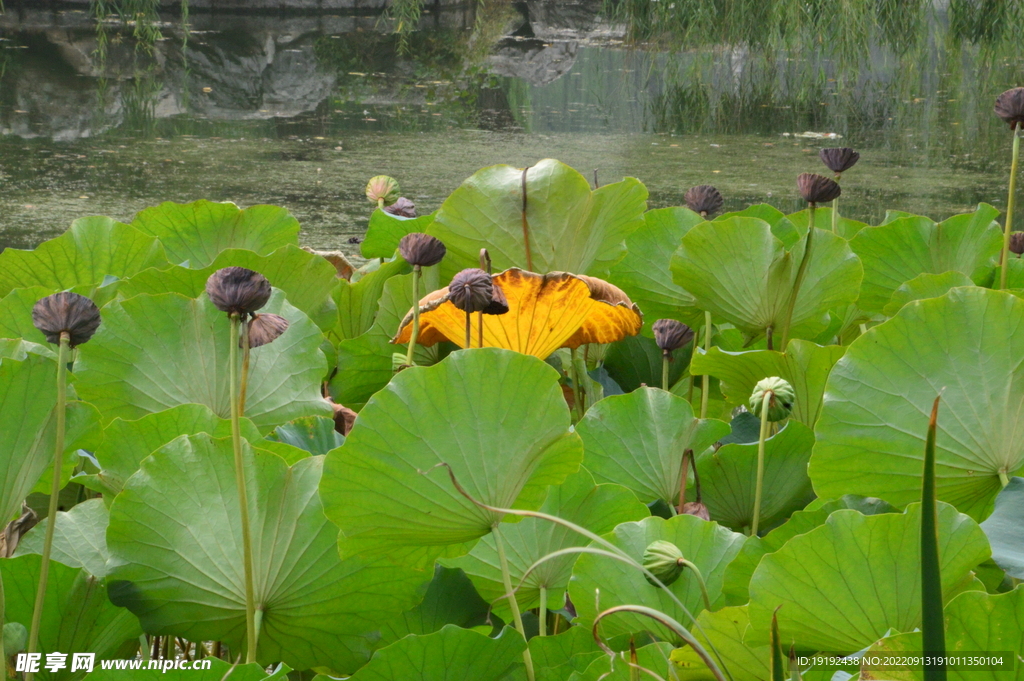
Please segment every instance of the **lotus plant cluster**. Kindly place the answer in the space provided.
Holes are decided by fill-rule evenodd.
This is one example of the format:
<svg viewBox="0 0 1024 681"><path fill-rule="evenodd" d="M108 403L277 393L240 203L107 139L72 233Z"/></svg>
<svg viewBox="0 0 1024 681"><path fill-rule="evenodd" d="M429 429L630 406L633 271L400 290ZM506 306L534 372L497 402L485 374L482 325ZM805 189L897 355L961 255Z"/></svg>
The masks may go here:
<svg viewBox="0 0 1024 681"><path fill-rule="evenodd" d="M926 653L942 663L901 668L890 678L968 678L946 652L984 657L983 678L1014 678L1024 664L1024 364L1022 233L1013 230L1024 89L1000 95L995 112L1009 124L1010 190L1005 213L985 203L941 221L900 212L873 226L839 214L839 195L859 192L857 150L821 149L828 174L801 173L791 191L807 208L788 215L769 205L740 206L708 184L685 191L685 205L650 209L645 185L633 177L594 188L583 174L555 160L482 168L428 214L419 214L391 176L376 176L365 187L372 211L359 259L301 249L298 222L283 207L166 203L140 211L130 223L88 216L35 249L0 252L0 612L3 679L181 678L525 681L879 679L865 659ZM102 668L110 660L143 665L130 673ZM72 654L93 656L94 668L71 667ZM862 657L810 662L816 652Z"/></svg>

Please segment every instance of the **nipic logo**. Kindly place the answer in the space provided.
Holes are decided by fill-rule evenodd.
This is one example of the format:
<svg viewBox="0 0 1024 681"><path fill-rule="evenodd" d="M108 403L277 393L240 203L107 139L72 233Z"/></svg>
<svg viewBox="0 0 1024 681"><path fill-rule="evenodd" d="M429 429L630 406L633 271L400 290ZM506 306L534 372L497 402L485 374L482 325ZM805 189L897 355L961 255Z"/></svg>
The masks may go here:
<svg viewBox="0 0 1024 681"><path fill-rule="evenodd" d="M16 658L16 671L34 673L40 671L40 666L51 673L69 668L68 654L57 652L45 654L45 663L42 662L43 655L39 653L19 653ZM80 671L93 672L95 660L95 653L72 653L70 663L70 672Z"/></svg>

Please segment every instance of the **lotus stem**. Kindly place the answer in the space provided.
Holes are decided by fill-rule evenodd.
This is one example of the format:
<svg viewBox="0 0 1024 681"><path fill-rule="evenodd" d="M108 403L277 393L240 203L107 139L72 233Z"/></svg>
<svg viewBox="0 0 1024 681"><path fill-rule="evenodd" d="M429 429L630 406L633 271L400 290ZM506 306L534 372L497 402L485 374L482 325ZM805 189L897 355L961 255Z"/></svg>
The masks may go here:
<svg viewBox="0 0 1024 681"><path fill-rule="evenodd" d="M240 327L242 354L242 362L238 401L239 405L238 410L240 418L244 416L248 388L250 361L251 351L249 337L249 326L245 319L240 319Z"/></svg>
<svg viewBox="0 0 1024 681"><path fill-rule="evenodd" d="M412 278L413 302L413 327L407 353L406 364L411 366L414 365L414 353L420 329L419 290L419 281L421 268L418 264L413 267Z"/></svg>
<svg viewBox="0 0 1024 681"><path fill-rule="evenodd" d="M478 312L478 347L484 347L484 316L483 312Z"/></svg>
<svg viewBox="0 0 1024 681"><path fill-rule="evenodd" d="M547 636L547 588L544 586L540 586L540 603L538 611L539 631L539 636Z"/></svg>
<svg viewBox="0 0 1024 681"><path fill-rule="evenodd" d="M466 321L465 326L465 349L472 349L472 333L471 335L472 327L471 322L472 318L472 314L468 309L465 313L465 317Z"/></svg>
<svg viewBox="0 0 1024 681"><path fill-rule="evenodd" d="M839 216L839 199L838 197L832 200L831 230L833 233L837 233L837 229Z"/></svg>
<svg viewBox="0 0 1024 681"><path fill-rule="evenodd" d="M526 270L533 271L532 259L530 243L529 227L527 217L527 173L529 167L523 169L521 180L522 202L522 225L526 263Z"/></svg>
<svg viewBox="0 0 1024 681"><path fill-rule="evenodd" d="M253 586L253 564L249 512L240 429L240 400L238 394L238 364L239 326L243 324L237 314L231 314L230 319L229 350L229 389L231 408L231 430L237 491L239 500L243 546L243 560L245 587L247 644L246 663L256 662L257 637L255 597Z"/></svg>
<svg viewBox="0 0 1024 681"><path fill-rule="evenodd" d="M570 352L571 377L573 385L574 408L578 422L582 419L584 414L583 401L585 399L580 382L580 378L576 360L576 349L571 347Z"/></svg>
<svg viewBox="0 0 1024 681"><path fill-rule="evenodd" d="M677 514L682 514L685 502L686 486L688 475L689 462L692 457L692 449L685 449L682 456L680 481Z"/></svg>
<svg viewBox="0 0 1024 681"><path fill-rule="evenodd" d="M500 520L492 528L501 569L504 586L512 613L515 626L525 640L526 635L519 606L511 582L511 578L500 529ZM527 647L523 652L523 657L527 673L528 681L534 681L535 675L532 659L529 649Z"/></svg>
<svg viewBox="0 0 1024 681"><path fill-rule="evenodd" d="M1009 478L1007 472L1005 468L999 470L998 474L1000 481L1002 487L1006 487L1009 483Z"/></svg>
<svg viewBox="0 0 1024 681"><path fill-rule="evenodd" d="M700 419L706 418L708 407L710 380L710 374L704 374L702 377L702 388L700 412ZM705 330L704 347L705 353L709 352L711 348L712 330L712 319L710 311L705 311Z"/></svg>
<svg viewBox="0 0 1024 681"><path fill-rule="evenodd" d="M70 348L70 333L65 331L60 335L57 365L57 391L55 452L53 464L51 489L48 508L47 523L42 552L39 580L32 615L27 648L27 653L37 653L39 633L48 580L49 565L58 507L65 440L67 371ZM25 677L27 681L32 681L34 674L26 671ZM6 664L5 657L0 663Z"/></svg>
<svg viewBox="0 0 1024 681"><path fill-rule="evenodd" d="M682 558L677 561L684 567L690 570L695 576L701 591L703 601L706 609L710 612L712 611L711 601L709 595L706 584L701 572L697 566L689 560Z"/></svg>
<svg viewBox="0 0 1024 681"><path fill-rule="evenodd" d="M765 452L765 444L768 432L768 400L772 399L766 395L771 391L767 391L762 399L761 415L758 448L755 496L750 536L758 536L760 508L761 510Z"/></svg>
<svg viewBox="0 0 1024 681"><path fill-rule="evenodd" d="M944 622L940 564L939 559L937 511L935 480L935 453L938 410L941 398L940 394L934 401L927 432L923 474L920 547L921 555L922 599L922 644L925 655L943 657L945 653ZM937 666L924 666L924 681L947 681L946 667L942 658Z"/></svg>
<svg viewBox="0 0 1024 681"><path fill-rule="evenodd" d="M1008 258L1015 199L1016 178L1018 170L1021 130L1023 126L1019 123L1014 127L1012 153L1006 216L1003 239L1003 245L1000 262L1000 289L1005 289L1007 280Z"/></svg>
<svg viewBox="0 0 1024 681"><path fill-rule="evenodd" d="M669 389L669 366L670 358L668 352L663 352L662 371L662 386L663 390L668 391Z"/></svg>
<svg viewBox="0 0 1024 681"><path fill-rule="evenodd" d="M784 319L780 347L782 351L786 351L790 335L793 314L798 296L811 256L815 219L815 204L810 202L809 207L810 217L804 252L797 271Z"/></svg>

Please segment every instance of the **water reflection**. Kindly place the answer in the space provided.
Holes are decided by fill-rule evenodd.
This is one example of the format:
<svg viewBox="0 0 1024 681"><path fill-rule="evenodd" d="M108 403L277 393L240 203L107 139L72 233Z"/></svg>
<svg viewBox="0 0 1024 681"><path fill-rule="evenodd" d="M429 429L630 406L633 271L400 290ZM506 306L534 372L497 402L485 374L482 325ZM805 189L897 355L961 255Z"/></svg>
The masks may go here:
<svg viewBox="0 0 1024 681"><path fill-rule="evenodd" d="M0 21L0 165L6 190L0 198L0 245L26 246L61 230L73 217L100 212L128 220L137 209L162 200L212 199L284 203L303 221L307 242L327 248L365 227L367 209L358 192L365 178L378 172L401 174L403 187L418 188L417 205L430 211L472 170L491 162L529 163L555 155L587 172L598 167L605 182L626 174L641 177L652 190L651 206L678 204L687 185L710 181L720 186L733 206L764 199L788 209L794 174L817 168L813 159L822 142L792 136L805 131L833 133L866 152L844 205L851 216L878 222L888 206L946 216L982 199L1000 205L1007 136L990 109L996 93L1024 81L1024 61L1017 48L1024 37L1024 3L1008 0L621 0L605 12L602 0L426 4L416 31L398 37L378 15L349 13L216 15L194 5L190 14L145 14L128 27L97 20L88 9L60 11L9 0Z"/></svg>

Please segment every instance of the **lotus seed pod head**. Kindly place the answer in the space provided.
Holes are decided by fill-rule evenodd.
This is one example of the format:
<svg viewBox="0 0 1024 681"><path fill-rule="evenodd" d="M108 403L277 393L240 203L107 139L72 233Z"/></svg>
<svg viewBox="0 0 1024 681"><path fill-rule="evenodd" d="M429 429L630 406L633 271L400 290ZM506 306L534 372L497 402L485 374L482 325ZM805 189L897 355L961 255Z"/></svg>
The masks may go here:
<svg viewBox="0 0 1024 681"><path fill-rule="evenodd" d="M88 341L100 326L101 318L98 308L89 298L72 292L61 292L46 297L38 301L32 309L32 318L34 326L45 335L48 342L58 344L62 333L68 332L70 347L78 346Z"/></svg>
<svg viewBox="0 0 1024 681"><path fill-rule="evenodd" d="M831 179L817 174L803 173L797 177L797 184L800 195L806 201L813 204L830 202L841 195L840 185Z"/></svg>
<svg viewBox="0 0 1024 681"><path fill-rule="evenodd" d="M287 319L275 314L264 313L255 315L248 323L250 348L256 348L271 343L284 333L290 325Z"/></svg>
<svg viewBox="0 0 1024 681"><path fill-rule="evenodd" d="M769 377L757 383L751 396L749 404L750 411L760 419L767 397L767 420L773 422L780 421L790 416L795 398L794 390L788 382L779 377Z"/></svg>
<svg viewBox="0 0 1024 681"><path fill-rule="evenodd" d="M691 188L685 193L684 198L688 208L696 213L706 216L710 215L720 210L724 203L724 199L719 191L714 187L710 185L700 185Z"/></svg>
<svg viewBox="0 0 1024 681"><path fill-rule="evenodd" d="M506 297L500 286L496 284L492 281L492 301L482 312L489 315L502 315L509 312L509 305Z"/></svg>
<svg viewBox="0 0 1024 681"><path fill-rule="evenodd" d="M668 355L672 352L685 346L694 336L693 330L688 326L676 320L668 319L659 319L654 323L652 328L656 342L664 354Z"/></svg>
<svg viewBox="0 0 1024 681"><path fill-rule="evenodd" d="M244 314L253 313L262 308L268 301L272 292L270 283L264 276L254 271L240 267L227 267L216 271L207 280L206 291L211 301L220 310L229 314Z"/></svg>
<svg viewBox="0 0 1024 681"><path fill-rule="evenodd" d="M684 557L678 547L673 543L662 540L657 540L648 545L643 554L643 567L652 574L666 586L676 581L684 568ZM648 576L644 575L648 582L655 586L660 586Z"/></svg>
<svg viewBox="0 0 1024 681"><path fill-rule="evenodd" d="M398 202L400 189L398 183L395 179L385 175L379 175L370 179L366 187L365 193L368 200L372 203L377 204L381 200L386 207Z"/></svg>
<svg viewBox="0 0 1024 681"><path fill-rule="evenodd" d="M708 511L707 506L700 502L684 502L682 510L682 514L693 515L704 520L710 521L709 511Z"/></svg>
<svg viewBox="0 0 1024 681"><path fill-rule="evenodd" d="M415 203L406 197L399 197L395 203L391 205L386 205L383 210L389 214L401 217L412 218L417 217Z"/></svg>
<svg viewBox="0 0 1024 681"><path fill-rule="evenodd" d="M1000 94L996 100L994 109L997 116L1010 125L1012 130L1019 126L1024 130L1024 87L1018 87L1006 91Z"/></svg>
<svg viewBox="0 0 1024 681"><path fill-rule="evenodd" d="M427 267L438 264L446 254L446 248L442 242L436 238L423 233L410 233L403 237L399 244L399 253L408 263L414 266Z"/></svg>
<svg viewBox="0 0 1024 681"><path fill-rule="evenodd" d="M1024 254L1024 232L1012 232L1010 238L1009 250L1018 255Z"/></svg>
<svg viewBox="0 0 1024 681"><path fill-rule="evenodd" d="M467 268L456 274L449 285L449 299L457 308L465 312L481 312L491 305L493 301L493 286L491 276L479 268Z"/></svg>
<svg viewBox="0 0 1024 681"><path fill-rule="evenodd" d="M856 164L860 157L859 153L850 148L822 148L819 152L819 156L823 163L834 173L842 173L850 169Z"/></svg>

